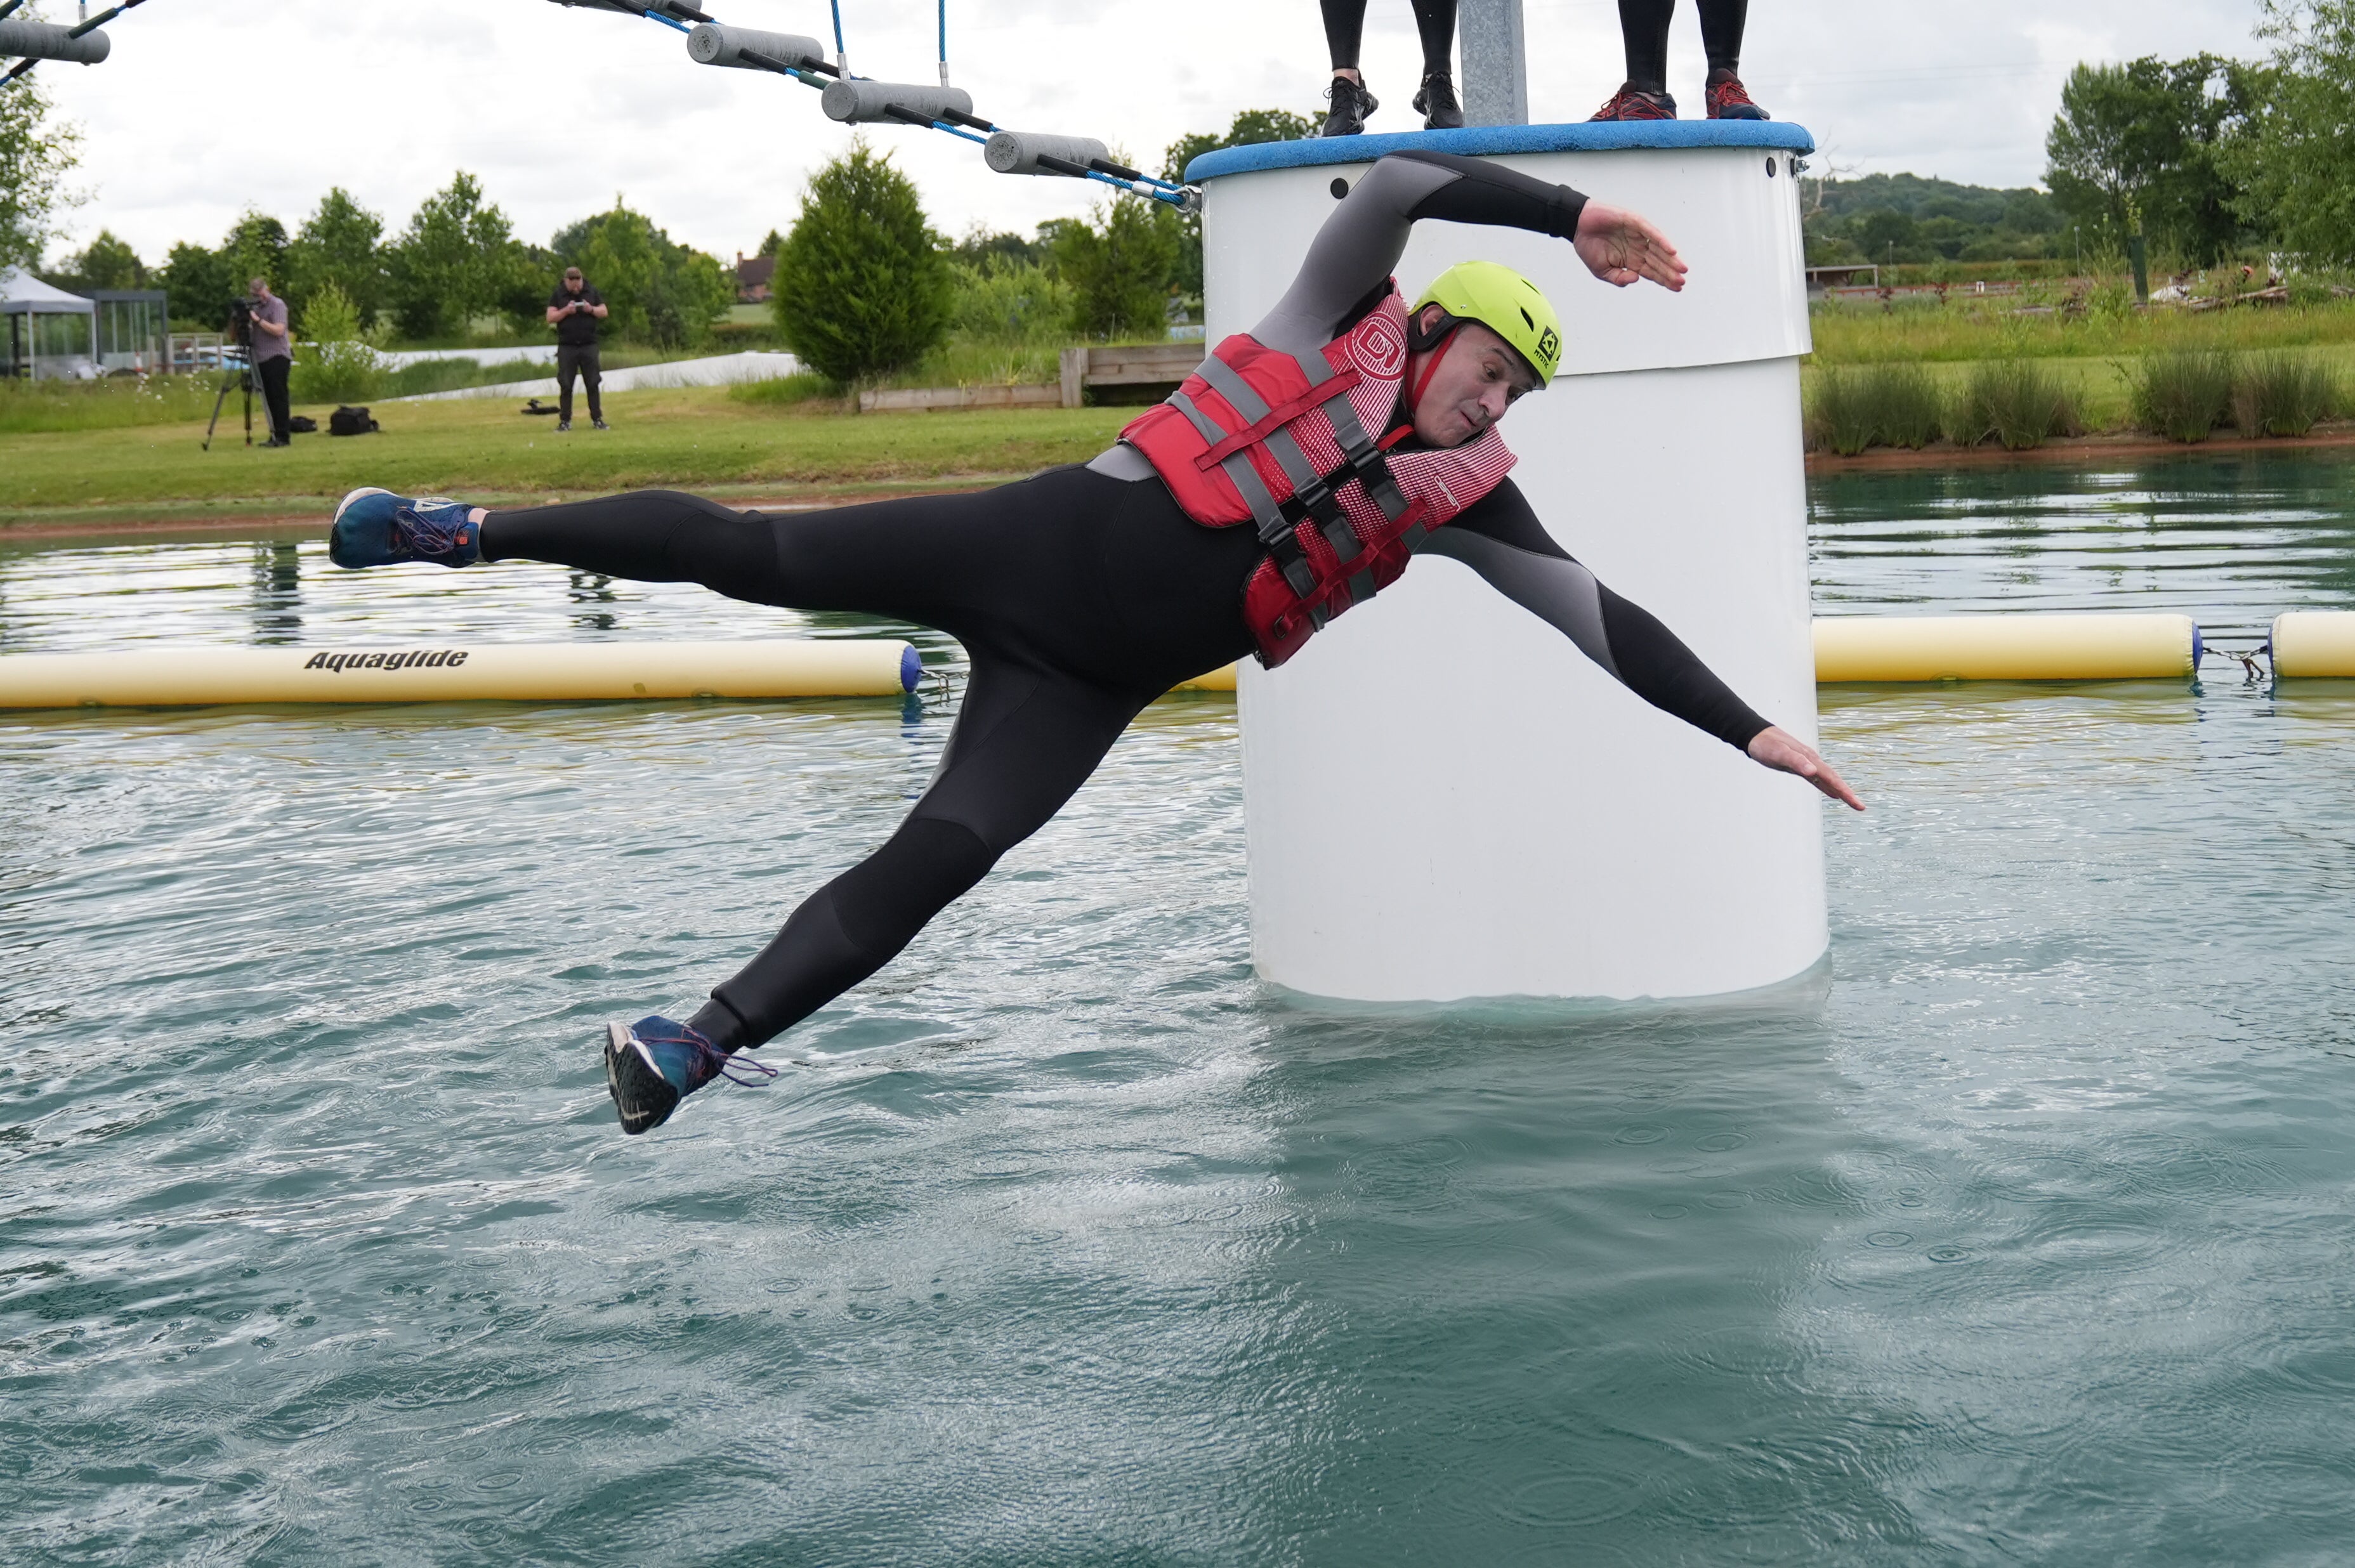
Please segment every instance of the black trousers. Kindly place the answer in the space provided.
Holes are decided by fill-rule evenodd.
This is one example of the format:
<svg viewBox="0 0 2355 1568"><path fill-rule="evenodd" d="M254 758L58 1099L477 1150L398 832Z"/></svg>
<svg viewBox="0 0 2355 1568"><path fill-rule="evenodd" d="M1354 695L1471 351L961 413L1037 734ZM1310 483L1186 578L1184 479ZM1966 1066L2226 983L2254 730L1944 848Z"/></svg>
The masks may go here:
<svg viewBox="0 0 2355 1568"><path fill-rule="evenodd" d="M974 495L917 497L798 515L739 512L684 493L655 491L487 516L481 537L485 560L523 557L639 581L696 581L738 600L804 610L856 612L939 628L957 637L970 656L970 682L935 777L908 816L877 851L811 894L748 966L716 988L691 1022L726 1050L760 1045L873 973L911 942L933 914L980 881L998 859L1044 825L1083 784L1135 714L1174 686L1251 651L1240 596L1261 548L1250 528L1209 529L1190 522L1158 481L1122 482L1074 466Z"/></svg>
<svg viewBox="0 0 2355 1568"><path fill-rule="evenodd" d="M254 373L263 396L272 437L282 442L291 441L289 384L292 357L281 355L260 359L254 365Z"/></svg>
<svg viewBox="0 0 2355 1568"><path fill-rule="evenodd" d="M572 417L574 379L577 373L585 382L588 409L591 421L602 420L600 350L596 343L585 345L559 345L557 356L560 422L570 422Z"/></svg>

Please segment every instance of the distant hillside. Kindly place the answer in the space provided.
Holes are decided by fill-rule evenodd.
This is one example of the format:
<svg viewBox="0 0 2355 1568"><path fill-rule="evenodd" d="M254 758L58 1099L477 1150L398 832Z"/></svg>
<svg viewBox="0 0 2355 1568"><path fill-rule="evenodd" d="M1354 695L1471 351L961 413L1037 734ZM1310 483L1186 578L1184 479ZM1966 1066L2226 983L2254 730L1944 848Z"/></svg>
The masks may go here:
<svg viewBox="0 0 2355 1568"><path fill-rule="evenodd" d="M1971 186L1907 174L1875 175L1854 180L1803 181L1807 259L1812 265L1863 261L1889 264L2027 260L2070 253L2068 226L2046 193L2033 188L2003 189Z"/></svg>

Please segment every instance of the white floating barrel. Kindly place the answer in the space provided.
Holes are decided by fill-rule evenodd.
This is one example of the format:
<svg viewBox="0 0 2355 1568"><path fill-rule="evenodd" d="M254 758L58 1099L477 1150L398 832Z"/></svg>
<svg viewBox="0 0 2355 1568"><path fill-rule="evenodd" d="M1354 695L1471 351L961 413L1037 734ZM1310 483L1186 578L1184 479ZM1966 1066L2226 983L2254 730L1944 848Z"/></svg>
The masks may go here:
<svg viewBox="0 0 2355 1568"><path fill-rule="evenodd" d="M1107 144L1091 138L1000 130L990 136L983 150L986 163L996 173L1014 175L1070 175L1070 170L1042 169L1038 163L1041 157L1053 158L1084 172L1092 160L1110 160Z"/></svg>
<svg viewBox="0 0 2355 1568"><path fill-rule="evenodd" d="M837 80L826 87L820 102L824 111L831 119L847 123L868 123L898 121L893 110L931 122L954 115L972 115L972 97L961 89L923 84L893 83L865 80Z"/></svg>
<svg viewBox="0 0 2355 1568"><path fill-rule="evenodd" d="M1824 682L1906 682L1944 680L2077 680L2188 677L2196 674L2201 644L2197 624L2184 614L2030 613L1947 616L1854 616L1820 619L1813 624L1817 678Z"/></svg>
<svg viewBox="0 0 2355 1568"><path fill-rule="evenodd" d="M772 69L772 65L743 59L746 53L762 57L762 61L798 69L826 62L824 44L812 37L712 24L701 24L689 30L686 43L691 59L701 65L753 69Z"/></svg>
<svg viewBox="0 0 2355 1568"><path fill-rule="evenodd" d="M2273 621L2270 640L2273 671L2276 677L2355 677L2355 612L2301 611L2283 613Z"/></svg>
<svg viewBox="0 0 2355 1568"><path fill-rule="evenodd" d="M1280 671L1243 668L1241 700L1254 964L1264 979L1315 996L1387 1001L1494 997L1691 997L1758 987L1806 972L1828 949L1818 795L1641 702L1585 659L1568 641L1448 560L1423 559L1380 598L1344 615ZM1597 283L1565 241L1513 229L1422 223L1398 271L1409 298L1452 262L1485 257L1522 271L1546 290L1567 325L1563 368L1550 389L1523 399L1500 428L1520 460L1515 477L1557 539L1614 588L1657 613L1764 715L1806 740L1816 734L1798 362L1809 347L1794 155L1812 147L1806 132L1781 122L1521 126L1272 144L1208 154L1187 171L1203 189L1209 339L1247 328L1275 303L1335 203L1334 182L1355 183L1379 152L1412 145L1487 158L1647 215L1675 240L1694 270L1684 293Z"/></svg>
<svg viewBox="0 0 2355 1568"><path fill-rule="evenodd" d="M555 701L721 698L900 696L915 688L922 668L912 645L894 640L779 640L725 642L631 642L557 644L385 643L282 648L162 647L123 652L0 656L0 708L143 707L266 703L381 703L472 700Z"/></svg>
<svg viewBox="0 0 2355 1568"><path fill-rule="evenodd" d="M22 20L0 20L0 57L18 57L86 64L102 63L111 53L111 39L103 30L94 30L75 38L66 26Z"/></svg>

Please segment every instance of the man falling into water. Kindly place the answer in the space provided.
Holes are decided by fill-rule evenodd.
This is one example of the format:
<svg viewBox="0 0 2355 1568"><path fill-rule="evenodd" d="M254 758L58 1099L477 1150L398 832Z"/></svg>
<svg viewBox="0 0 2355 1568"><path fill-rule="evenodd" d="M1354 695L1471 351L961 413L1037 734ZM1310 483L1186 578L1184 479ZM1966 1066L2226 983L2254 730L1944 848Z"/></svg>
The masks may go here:
<svg viewBox="0 0 2355 1568"><path fill-rule="evenodd" d="M1494 428L1515 400L1549 384L1561 357L1561 322L1535 284L1497 264L1471 260L1446 270L1410 306L1391 276L1417 219L1518 227L1569 240L1598 279L1680 290L1687 267L1643 219L1497 165L1418 150L1384 156L1332 211L1287 293L1251 332L1225 339L1174 397L1144 413L1096 460L978 494L917 497L805 514L742 513L681 492L652 491L511 512L363 488L344 498L330 532L333 559L349 568L426 560L454 568L523 558L634 581L694 581L750 603L888 617L943 629L964 645L972 674L941 764L927 792L879 849L809 895L766 946L685 1022L658 1016L608 1026L602 1046L610 1089L625 1133L659 1126L685 1096L724 1076L776 1072L740 1059L875 972L1067 802L1141 709L1183 681L1250 654L1277 668L1335 617L1391 583L1420 553L1449 555L1565 635L1636 696L1860 811L1863 804L1815 751L1755 712L1656 618L1612 592L1555 543L1508 474L1515 460Z"/></svg>

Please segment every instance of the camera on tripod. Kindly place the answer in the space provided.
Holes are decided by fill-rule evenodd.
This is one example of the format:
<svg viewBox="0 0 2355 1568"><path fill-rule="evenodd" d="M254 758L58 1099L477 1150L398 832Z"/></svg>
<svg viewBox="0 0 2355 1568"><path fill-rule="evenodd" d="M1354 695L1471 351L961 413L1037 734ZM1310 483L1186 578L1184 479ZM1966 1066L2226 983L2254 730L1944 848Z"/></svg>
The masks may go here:
<svg viewBox="0 0 2355 1568"><path fill-rule="evenodd" d="M253 339L254 302L250 298L240 296L230 299L227 308L226 334L237 346L251 347Z"/></svg>

